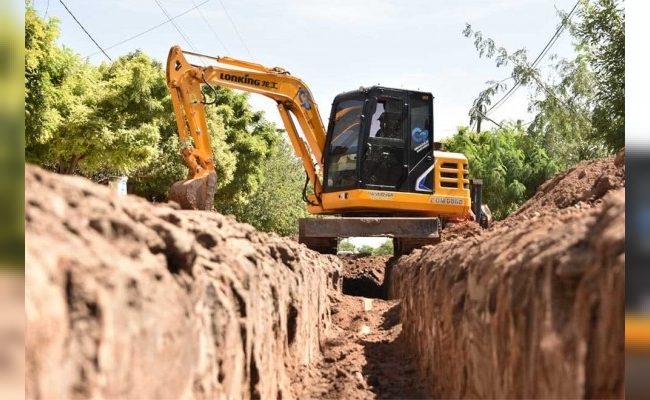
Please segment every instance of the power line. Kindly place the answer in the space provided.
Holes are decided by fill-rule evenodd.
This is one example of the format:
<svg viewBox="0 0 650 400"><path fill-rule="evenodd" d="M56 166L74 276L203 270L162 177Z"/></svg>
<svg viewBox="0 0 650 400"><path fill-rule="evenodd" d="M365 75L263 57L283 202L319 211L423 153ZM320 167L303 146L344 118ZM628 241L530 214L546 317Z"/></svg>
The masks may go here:
<svg viewBox="0 0 650 400"><path fill-rule="evenodd" d="M172 19L171 17L166 10L162 5L159 0L155 0L155 1L167 17L168 19L172 24L187 43L193 51L197 52L196 48L195 48L191 42L185 35L178 26Z"/></svg>
<svg viewBox="0 0 650 400"><path fill-rule="evenodd" d="M62 0L59 0L66 10L89 37L93 42L109 60L112 61L112 60L104 50L95 40L79 21L77 19L74 15L68 8Z"/></svg>
<svg viewBox="0 0 650 400"><path fill-rule="evenodd" d="M219 1L224 11L232 26L243 45L249 57L253 60L253 57L236 27L232 19L228 13L222 1L220 0Z"/></svg>
<svg viewBox="0 0 650 400"><path fill-rule="evenodd" d="M215 31L210 24L207 19L201 11L202 10L198 9L197 10L204 21L215 37L222 46L227 53L231 53L230 52L225 45L218 35ZM192 3L195 4L193 0L192 1Z"/></svg>
<svg viewBox="0 0 650 400"><path fill-rule="evenodd" d="M211 0L205 0L194 7L187 10L171 18L171 20L167 20L142 32L121 41L105 48L107 50L108 50L121 45L134 39L144 35L182 16L192 11L209 2ZM84 57L86 58L94 56L101 52L97 52Z"/></svg>
<svg viewBox="0 0 650 400"><path fill-rule="evenodd" d="M578 0L575 4L570 12L560 25L552 37L533 62L530 69L534 69L553 46L564 31L566 24L570 19L572 15L575 11L581 0ZM503 104L516 90L520 86L520 82L516 82L510 90L485 113L486 115L495 110Z"/></svg>

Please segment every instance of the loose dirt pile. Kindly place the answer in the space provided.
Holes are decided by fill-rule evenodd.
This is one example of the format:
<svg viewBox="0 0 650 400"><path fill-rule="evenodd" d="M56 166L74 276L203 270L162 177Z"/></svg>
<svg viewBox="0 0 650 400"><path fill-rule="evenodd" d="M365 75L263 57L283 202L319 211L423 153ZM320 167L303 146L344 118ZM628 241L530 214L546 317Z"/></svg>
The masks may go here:
<svg viewBox="0 0 650 400"><path fill-rule="evenodd" d="M577 209L589 208L602 202L602 198L608 193L625 187L625 169L624 160L625 154L624 149L615 157L582 161L574 167L557 175L540 186L536 194L514 213L500 223L508 225L543 215L555 214L563 210L570 212L572 208Z"/></svg>
<svg viewBox="0 0 650 400"><path fill-rule="evenodd" d="M340 255L343 264L342 267L343 292L348 295L372 298L385 298L383 284L386 265L390 257L386 256L343 255Z"/></svg>
<svg viewBox="0 0 650 400"><path fill-rule="evenodd" d="M299 398L290 381L300 379L301 367L318 360L319 347L331 322L327 292L340 290L340 262L335 256L321 256L292 241L256 232L252 227L215 213L176 210L166 206L154 206L135 196L121 197L84 179L54 175L27 164L25 172L25 264L25 363L25 396L30 399L77 398L154 399L217 398Z"/></svg>
<svg viewBox="0 0 650 400"><path fill-rule="evenodd" d="M390 273L390 298L402 298L402 319L405 341L410 351L417 356L418 370L434 397L452 398L619 398L624 396L624 320L625 216L625 171L622 156L581 163L574 168L555 177L541 187L538 194L513 215L479 235L464 235L401 258Z"/></svg>

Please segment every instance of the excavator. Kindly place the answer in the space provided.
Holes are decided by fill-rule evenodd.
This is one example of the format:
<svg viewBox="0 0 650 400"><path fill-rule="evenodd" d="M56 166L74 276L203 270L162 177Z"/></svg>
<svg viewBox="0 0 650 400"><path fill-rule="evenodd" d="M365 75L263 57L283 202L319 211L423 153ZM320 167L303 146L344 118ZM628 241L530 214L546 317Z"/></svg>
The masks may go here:
<svg viewBox="0 0 650 400"><path fill-rule="evenodd" d="M474 219L486 228L491 224L492 217L488 207L482 203L482 181L469 179L468 160L461 154L443 151L433 138L433 95L427 92L378 86L364 87L337 95L333 100L327 131L323 125L317 104L308 85L281 67L270 68L256 63L220 56L216 57L182 50L179 46L172 46L167 59L166 77L171 96L181 144L181 154L189 171L186 179L174 183L169 190L169 200L178 203L184 209L213 210L217 177L206 117L205 106L211 103L208 96L218 86L259 94L274 100L295 153L302 161L307 177L303 194L308 212L316 217L302 218L299 222L299 241L309 248L325 254L335 254L339 238L375 236L393 238L395 255L408 254L413 249L440 241L440 231L445 224ZM188 58L201 60L203 65L189 63Z"/></svg>

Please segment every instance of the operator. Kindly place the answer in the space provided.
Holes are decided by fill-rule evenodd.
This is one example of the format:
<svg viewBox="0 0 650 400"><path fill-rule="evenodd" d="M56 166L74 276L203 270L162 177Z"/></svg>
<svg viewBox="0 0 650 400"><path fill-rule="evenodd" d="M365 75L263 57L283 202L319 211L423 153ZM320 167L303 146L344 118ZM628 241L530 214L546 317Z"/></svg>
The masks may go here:
<svg viewBox="0 0 650 400"><path fill-rule="evenodd" d="M397 123L396 119L394 117L394 113L384 112L379 116L378 120L380 123L380 129L376 132L376 137L395 138L400 138L399 132L400 131L396 129Z"/></svg>

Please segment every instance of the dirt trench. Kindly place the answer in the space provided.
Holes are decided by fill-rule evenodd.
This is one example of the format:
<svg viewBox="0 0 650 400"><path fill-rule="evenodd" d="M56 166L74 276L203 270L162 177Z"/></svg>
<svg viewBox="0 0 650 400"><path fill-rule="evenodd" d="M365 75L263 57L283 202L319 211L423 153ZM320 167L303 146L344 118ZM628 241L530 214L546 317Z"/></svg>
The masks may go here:
<svg viewBox="0 0 650 400"><path fill-rule="evenodd" d="M121 197L87 180L51 174L32 166L26 166L25 396L31 399L70 398L122 399L281 398L623 398L624 378L623 312L624 308L625 169L623 152L619 157L584 162L550 180L518 211L486 232L471 222L447 227L440 243L399 258L320 255L290 239L264 234L217 213L178 210L166 205L152 205L134 196Z"/></svg>
<svg viewBox="0 0 650 400"><path fill-rule="evenodd" d="M391 264L395 259L387 257L349 255L340 256L343 292L329 291L332 320L332 326L321 346L322 356L317 362L307 368L308 379L294 383L304 389L305 398L322 399L418 399L428 398L425 384L416 372L415 359L405 346L400 319L400 300L385 300L384 273L387 264Z"/></svg>
<svg viewBox="0 0 650 400"><path fill-rule="evenodd" d="M383 269L388 258L342 258L320 255L293 240L259 232L218 213L179 210L167 205L153 205L135 196L119 197L107 188L76 177L59 176L27 164L25 172L26 244L25 303L25 396L29 399L85 399L342 398L389 398L422 397L422 385L416 381L415 366L402 350L399 302L383 300Z"/></svg>

